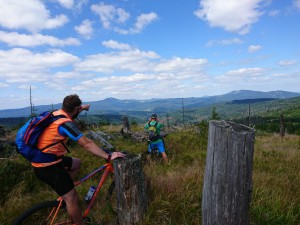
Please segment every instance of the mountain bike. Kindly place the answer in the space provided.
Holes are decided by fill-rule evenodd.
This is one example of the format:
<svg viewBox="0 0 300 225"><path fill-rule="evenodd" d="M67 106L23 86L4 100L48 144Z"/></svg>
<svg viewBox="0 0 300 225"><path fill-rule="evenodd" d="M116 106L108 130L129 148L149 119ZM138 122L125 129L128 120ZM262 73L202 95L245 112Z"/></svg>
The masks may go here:
<svg viewBox="0 0 300 225"><path fill-rule="evenodd" d="M59 197L53 201L45 201L37 204L22 213L13 223L13 225L64 225L73 224L67 212L65 203L62 198L63 197ZM103 175L100 174L99 181L91 198L85 205L83 215L83 219L86 224L90 224L93 218L89 217L90 213L100 191L104 184L108 180L108 176L113 175L114 171L113 166L111 162L107 162L82 178L78 181L74 182L75 187L77 187L97 174L103 171ZM115 182L112 176L112 182L108 188L106 196L106 200L112 201L115 199L111 199L115 185ZM112 205L115 203L110 202L112 211L114 210ZM117 213L114 211L115 215Z"/></svg>

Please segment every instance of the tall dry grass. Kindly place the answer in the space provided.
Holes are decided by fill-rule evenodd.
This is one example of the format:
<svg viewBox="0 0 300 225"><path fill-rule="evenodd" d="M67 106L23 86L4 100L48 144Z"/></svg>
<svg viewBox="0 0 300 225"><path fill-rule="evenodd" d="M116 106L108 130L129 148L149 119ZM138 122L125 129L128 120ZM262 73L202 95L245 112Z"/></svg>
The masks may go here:
<svg viewBox="0 0 300 225"><path fill-rule="evenodd" d="M295 225L300 224L300 136L288 135L281 139L278 135L270 135L268 136L258 136L256 139L253 170L253 196L251 206L251 224L264 225Z"/></svg>
<svg viewBox="0 0 300 225"><path fill-rule="evenodd" d="M144 169L146 176L150 179L149 206L143 225L201 225L201 206L203 179L205 165L207 138L207 134L203 128L200 133L192 128L188 128L183 130L174 132L167 136L165 142L170 162L167 166L161 163L145 164ZM277 136L269 135L256 135L253 170L253 190L250 211L250 219L251 225L299 225L300 217L300 137L289 135L282 139ZM30 168L18 157L13 164L0 162L1 183L5 183L7 189L3 189L6 194L1 196L0 215L0 225L6 225L11 224L11 220L24 209L37 202L55 198L53 191L35 178ZM147 149L147 143L139 143L129 138L116 138L110 142L118 149L137 154L142 153ZM90 171L96 166L104 162L77 147L72 147L72 155L83 159L83 165L79 177ZM111 212L104 207L105 202L97 202L96 216L104 225L109 220ZM110 125L105 132L117 132L120 130ZM80 195L84 196L86 189L78 189ZM8 176L15 179L3 179ZM94 184L92 180L87 186Z"/></svg>

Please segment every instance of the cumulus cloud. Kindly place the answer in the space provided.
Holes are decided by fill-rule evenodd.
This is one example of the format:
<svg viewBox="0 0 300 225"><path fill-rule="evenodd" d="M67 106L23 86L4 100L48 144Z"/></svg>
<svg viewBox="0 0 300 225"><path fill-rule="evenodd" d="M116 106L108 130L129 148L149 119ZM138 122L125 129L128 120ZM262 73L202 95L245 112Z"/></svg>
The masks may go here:
<svg viewBox="0 0 300 225"><path fill-rule="evenodd" d="M139 16L138 16L134 25L134 26L126 30L127 29L115 28L114 30L119 33L122 34L134 34L139 33L147 26L153 22L158 19L158 17L156 13L151 12L151 13L146 14L142 14Z"/></svg>
<svg viewBox="0 0 300 225"><path fill-rule="evenodd" d="M103 40L102 45L108 48L120 50L129 50L134 49L129 45L124 43L120 43L116 41L112 40L108 40L110 41L104 41Z"/></svg>
<svg viewBox="0 0 300 225"><path fill-rule="evenodd" d="M0 78L8 82L25 82L44 81L52 77L46 75L49 74L49 70L53 68L58 68L71 65L79 60L77 57L65 52L58 50L53 50L41 53L34 53L28 50L20 48L14 48L7 51L3 50L0 50Z"/></svg>
<svg viewBox="0 0 300 225"><path fill-rule="evenodd" d="M251 75L252 76L256 76L261 74L266 71L265 70L264 68L254 67L256 68L242 68L234 70L231 70L226 73L228 75L238 75L247 76Z"/></svg>
<svg viewBox="0 0 300 225"><path fill-rule="evenodd" d="M68 9L71 9L74 5L74 0L56 0L60 5Z"/></svg>
<svg viewBox="0 0 300 225"><path fill-rule="evenodd" d="M161 90L168 90L168 96L177 95L184 89L186 94L192 96L192 90L195 90L195 84L200 84L209 79L205 72L205 68L208 63L207 59L185 58L175 57L171 59L162 59L154 52L147 52L136 49L128 45L111 40L102 43L104 45L113 49L122 50L119 52L113 52L105 54L99 54L87 57L83 60L75 65L75 70L82 73L87 72L97 74L97 76L91 79L86 79L72 88L73 91L96 90L93 94L95 96L109 97L114 96L127 96L127 98L148 98L154 95L149 92L155 92L158 98ZM152 91L147 91L149 86L153 86ZM196 85L199 89L204 88L200 85ZM134 88L135 92L131 92ZM135 95L139 92L139 96Z"/></svg>
<svg viewBox="0 0 300 225"><path fill-rule="evenodd" d="M80 45L80 41L79 40L75 38L59 39L53 36L44 35L40 34L20 34L16 32L8 32L0 31L0 41L5 43L9 45L10 46L29 47L33 47L47 45L54 47L60 47L74 45Z"/></svg>
<svg viewBox="0 0 300 225"><path fill-rule="evenodd" d="M278 63L280 66L288 66L297 64L297 61L295 60L283 60Z"/></svg>
<svg viewBox="0 0 300 225"><path fill-rule="evenodd" d="M220 27L227 31L233 32L237 32L240 34L245 34L249 32L250 28L253 23L257 22L262 13L260 10L260 4L264 0L246 0L240 1L232 0L228 0L225 2L222 0L200 0L200 8L194 12L196 16L208 22L210 26L215 27Z"/></svg>
<svg viewBox="0 0 300 225"><path fill-rule="evenodd" d="M43 29L52 29L57 28L62 26L68 22L68 18L63 14L59 15L51 16L49 11L46 8L42 1L34 0L18 1L20 0L10 0L8 5L7 0L0 0L0 26L9 29L25 29L32 32L37 32Z"/></svg>
<svg viewBox="0 0 300 225"><path fill-rule="evenodd" d="M141 51L137 49L133 49L128 51L114 52L103 54L90 55L75 65L75 69L79 71L91 71L99 73L111 73L122 70L123 71L128 71L139 72L146 71L151 68L153 68L152 62L148 59L155 59L160 57L156 53L151 51L147 52Z"/></svg>
<svg viewBox="0 0 300 225"><path fill-rule="evenodd" d="M262 46L258 45L250 45L248 48L248 52L251 53L258 51L262 49Z"/></svg>
<svg viewBox="0 0 300 225"><path fill-rule="evenodd" d="M87 19L83 21L82 22L79 26L75 26L75 30L81 35L87 39L90 39L91 38L94 31L92 26L92 22L89 20Z"/></svg>
<svg viewBox="0 0 300 225"><path fill-rule="evenodd" d="M129 28L124 29L122 26L126 26L126 22L128 21L131 16L130 14L123 9L122 8L118 8L112 5L104 4L103 2L101 3L96 5L92 5L91 7L92 11L98 15L102 24L105 29L111 29L121 34L132 34L139 33L147 26L153 22L158 19L158 18L157 14L153 12L149 13L144 13L137 16L136 20L133 26Z"/></svg>
<svg viewBox="0 0 300 225"><path fill-rule="evenodd" d="M110 27L116 23L118 23L116 24L124 23L130 18L130 14L123 9L121 8L117 8L112 5L107 5L102 2L99 4L93 5L91 6L91 10L100 17L100 21L102 22L103 27L107 29L112 28Z"/></svg>
<svg viewBox="0 0 300 225"><path fill-rule="evenodd" d="M158 63L157 64L153 69L153 71L163 72L178 71L190 71L192 70L196 72L197 71L201 71L208 62L206 59L199 59L183 58L178 57L168 60L164 60Z"/></svg>

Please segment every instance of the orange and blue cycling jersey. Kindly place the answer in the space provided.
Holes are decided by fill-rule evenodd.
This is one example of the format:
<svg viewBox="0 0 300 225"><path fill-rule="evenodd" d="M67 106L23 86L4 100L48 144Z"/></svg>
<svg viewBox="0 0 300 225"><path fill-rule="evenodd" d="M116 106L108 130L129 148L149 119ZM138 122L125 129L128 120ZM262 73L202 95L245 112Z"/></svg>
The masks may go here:
<svg viewBox="0 0 300 225"><path fill-rule="evenodd" d="M41 149L46 148L42 151L46 153L51 153L56 155L60 157L67 153L67 150L65 146L68 138L72 139L74 141L78 141L83 135L74 123L72 119L68 117L68 116L63 110L59 110L52 113L55 115L65 115L67 118L61 118L49 125L41 135L38 142L38 148ZM59 159L53 162L47 163L30 163L35 167L43 167L52 165L57 163L61 161L61 157Z"/></svg>

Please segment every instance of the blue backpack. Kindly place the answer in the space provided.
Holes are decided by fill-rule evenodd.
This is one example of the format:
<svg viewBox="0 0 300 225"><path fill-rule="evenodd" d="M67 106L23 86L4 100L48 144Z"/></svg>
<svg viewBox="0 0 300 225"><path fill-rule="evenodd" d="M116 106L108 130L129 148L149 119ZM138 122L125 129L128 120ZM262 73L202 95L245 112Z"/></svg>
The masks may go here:
<svg viewBox="0 0 300 225"><path fill-rule="evenodd" d="M63 115L54 116L51 112L46 111L35 117L31 119L22 127L20 129L17 134L16 138L17 152L21 154L24 157L30 162L43 163L51 162L55 161L60 158L54 154L41 152L45 149L61 142L64 142L60 141L47 146L42 149L38 149L37 145L39 137L45 129L52 123L57 120L61 118L67 118Z"/></svg>

